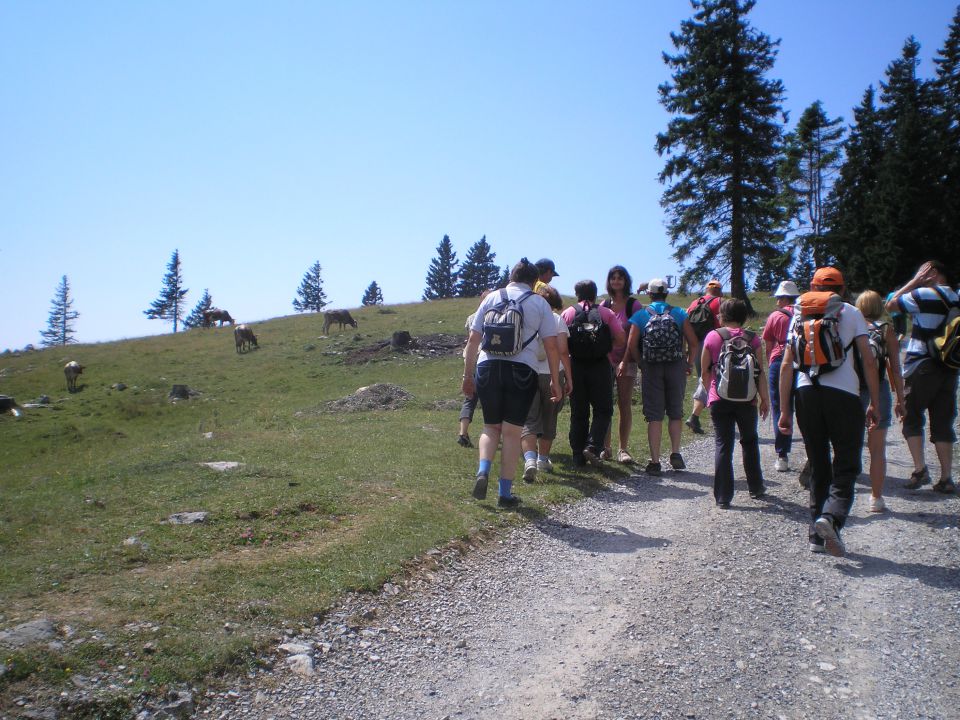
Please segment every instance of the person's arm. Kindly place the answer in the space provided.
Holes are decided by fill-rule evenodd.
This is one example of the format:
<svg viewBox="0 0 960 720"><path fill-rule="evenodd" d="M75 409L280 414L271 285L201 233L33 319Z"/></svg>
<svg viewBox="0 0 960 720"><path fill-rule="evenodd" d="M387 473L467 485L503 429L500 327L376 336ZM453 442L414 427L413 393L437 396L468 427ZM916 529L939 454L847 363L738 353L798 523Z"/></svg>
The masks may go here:
<svg viewBox="0 0 960 720"><path fill-rule="evenodd" d="M939 275L930 262L925 262L918 270L914 277L905 285L897 290L885 305L886 310L891 313L902 311L898 301L902 295L905 295L920 287L925 287L934 284Z"/></svg>
<svg viewBox="0 0 960 720"><path fill-rule="evenodd" d="M613 343L613 353L623 348L627 341L627 336L623 329L619 318L611 310L604 308L609 314L605 320L609 325L611 330Z"/></svg>
<svg viewBox="0 0 960 720"><path fill-rule="evenodd" d="M758 391L760 399L758 410L761 418L766 420L770 407L770 403L768 383L768 365L765 353L761 349L758 341L756 349L759 354L758 360L761 368L758 384Z"/></svg>
<svg viewBox="0 0 960 720"><path fill-rule="evenodd" d="M867 408L865 422L868 430L876 426L878 419L877 409L879 405L879 375L877 365L872 362L865 362L861 364L870 397L870 403ZM857 335L854 340L861 357L866 359L872 355L867 335Z"/></svg>
<svg viewBox="0 0 960 720"><path fill-rule="evenodd" d="M557 340L560 359L560 363L565 373L566 382L565 387L565 395L569 396L572 392L573 384L572 362L570 357L568 343L568 335L564 333L557 333Z"/></svg>
<svg viewBox="0 0 960 720"><path fill-rule="evenodd" d="M631 361L638 364L640 360L639 353L640 331L637 325L631 323L627 343L627 348L623 362Z"/></svg>
<svg viewBox="0 0 960 720"><path fill-rule="evenodd" d="M789 343L785 346L779 378L779 385L781 413L778 422L778 428L782 435L792 435L793 427L793 418L790 410L791 404L789 400L791 396L794 376L793 357L792 348Z"/></svg>
<svg viewBox="0 0 960 720"><path fill-rule="evenodd" d="M701 353L701 375L699 379L700 385L709 393L710 384L713 380L712 357L706 345L706 338Z"/></svg>
<svg viewBox="0 0 960 720"><path fill-rule="evenodd" d="M556 403L563 399L564 393L559 378L559 373L560 353L558 340L556 335L549 337L542 338L547 357L551 381L551 389L552 391L551 400Z"/></svg>
<svg viewBox="0 0 960 720"><path fill-rule="evenodd" d="M895 401L894 410L896 417L902 420L904 413L904 390L900 359L900 347L896 334L890 325L886 326L885 341L887 349L887 356L886 369L890 387L894 394Z"/></svg>
<svg viewBox="0 0 960 720"><path fill-rule="evenodd" d="M687 367L686 371L688 375L692 373L692 371L695 366L695 358L696 354L699 350L699 342L695 332L689 320L685 319L683 323L683 333L687 346Z"/></svg>
<svg viewBox="0 0 960 720"><path fill-rule="evenodd" d="M475 382L474 380L481 339L482 337L481 333L475 330L471 330L468 338L467 345L464 351L464 373L462 379L462 392L467 397L472 397L475 393Z"/></svg>

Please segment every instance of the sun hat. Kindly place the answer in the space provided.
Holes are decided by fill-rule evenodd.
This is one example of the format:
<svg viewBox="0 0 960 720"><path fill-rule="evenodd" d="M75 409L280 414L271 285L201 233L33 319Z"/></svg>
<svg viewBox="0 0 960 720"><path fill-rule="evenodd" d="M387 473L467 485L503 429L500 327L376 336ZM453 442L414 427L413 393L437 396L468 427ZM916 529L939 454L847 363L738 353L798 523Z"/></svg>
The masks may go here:
<svg viewBox="0 0 960 720"><path fill-rule="evenodd" d="M774 297L796 297L800 295L800 293L795 283L790 280L785 280L780 283L773 294Z"/></svg>

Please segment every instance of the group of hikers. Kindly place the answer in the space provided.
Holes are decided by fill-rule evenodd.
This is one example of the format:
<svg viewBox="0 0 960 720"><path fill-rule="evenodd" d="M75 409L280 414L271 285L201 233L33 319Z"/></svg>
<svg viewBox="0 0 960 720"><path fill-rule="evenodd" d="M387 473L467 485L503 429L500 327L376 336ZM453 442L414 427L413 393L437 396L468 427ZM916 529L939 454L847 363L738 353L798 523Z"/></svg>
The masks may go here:
<svg viewBox="0 0 960 720"><path fill-rule="evenodd" d="M929 416L929 435L941 466L935 492L955 493L951 467L957 409L957 372L960 367L960 302L948 269L938 261L925 262L908 282L885 297L866 289L850 305L842 271L834 267L818 267L805 294L791 280L782 281L774 292L777 305L759 334L744 327L750 310L741 298L724 298L721 281L709 280L704 292L686 310L668 303L668 283L656 277L636 288L648 296L647 305L634 298L631 274L620 264L609 269L603 303L594 280L580 280L574 287L576 302L566 309L551 282L559 274L549 258L533 263L524 258L512 268L508 286L485 293L476 312L467 321L459 444L473 447L467 430L478 402L484 415L473 498L486 499L494 457L500 448L497 505L515 508L522 500L513 492L514 476L522 453L524 482L534 482L540 472L553 472L550 450L556 438L558 413L570 399L569 441L574 464L601 467L605 460L634 465L628 446L632 427L632 395L638 376L650 455L643 471L655 477L663 472L663 424L666 419L670 466L675 472L686 468L680 449L683 425L703 434L700 415L708 408L715 436L714 495L717 508L729 509L734 495L733 445L739 432L743 466L750 497L760 501L766 494L759 449L758 422L772 413L777 472L789 471L795 417L808 459L800 480L808 480L810 495L810 550L844 556L841 532L852 506L864 442L868 449L872 512L884 512L885 436L897 416L915 467L905 488L917 489L932 482L924 457L924 427ZM697 372L692 414L683 421L687 378ZM614 402L618 408L617 453L612 445ZM901 370L901 354L908 316L912 323Z"/></svg>

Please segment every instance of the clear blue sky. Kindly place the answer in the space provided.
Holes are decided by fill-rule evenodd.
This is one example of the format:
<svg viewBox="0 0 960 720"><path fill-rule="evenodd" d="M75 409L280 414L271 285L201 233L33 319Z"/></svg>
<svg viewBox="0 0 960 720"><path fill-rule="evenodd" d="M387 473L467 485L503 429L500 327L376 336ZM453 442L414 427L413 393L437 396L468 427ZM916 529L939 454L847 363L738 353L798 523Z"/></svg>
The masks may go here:
<svg viewBox="0 0 960 720"><path fill-rule="evenodd" d="M288 314L303 273L318 259L332 307L357 307L367 284L376 279L388 304L420 300L429 262L443 234L449 234L462 261L470 245L485 234L502 265L547 255L557 262L561 292L588 276L602 283L611 264L624 263L637 280L677 272L665 232L654 140L669 119L658 103L657 86L670 78L660 55L691 10L687 0L351 1L93 2L8 0L0 4L0 350L38 343L58 281L66 273L72 287L78 341L92 342L170 332L171 324L142 315L159 293L170 253L179 248L190 309L208 287L215 303L247 323ZM773 75L784 82L792 122L814 99L848 122L867 85L877 84L911 33L922 43L921 75L933 75L932 55L943 45L956 0L760 0L751 17L754 27L783 41Z"/></svg>

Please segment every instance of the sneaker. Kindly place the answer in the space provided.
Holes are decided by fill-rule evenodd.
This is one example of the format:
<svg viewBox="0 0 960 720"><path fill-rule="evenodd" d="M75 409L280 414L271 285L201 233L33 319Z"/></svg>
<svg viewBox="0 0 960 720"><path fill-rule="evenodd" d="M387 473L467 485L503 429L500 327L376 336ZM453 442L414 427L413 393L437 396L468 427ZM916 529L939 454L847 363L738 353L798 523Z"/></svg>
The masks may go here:
<svg viewBox="0 0 960 720"><path fill-rule="evenodd" d="M676 471L687 469L682 456L679 452L675 452L670 454L669 461L672 468Z"/></svg>
<svg viewBox="0 0 960 720"><path fill-rule="evenodd" d="M921 470L912 472L910 479L904 486L906 488L911 490L918 489L924 485L929 484L931 481L928 470L925 465Z"/></svg>
<svg viewBox="0 0 960 720"><path fill-rule="evenodd" d="M469 437L469 436L460 434L457 441L460 446L467 448L473 448L473 445Z"/></svg>
<svg viewBox="0 0 960 720"><path fill-rule="evenodd" d="M596 467L602 467L602 459L592 447L586 447L583 452L583 457L587 463Z"/></svg>
<svg viewBox="0 0 960 720"><path fill-rule="evenodd" d="M613 456L612 449L604 448L601 452L599 456L602 461L608 461L612 460Z"/></svg>
<svg viewBox="0 0 960 720"><path fill-rule="evenodd" d="M886 506L884 498L881 496L876 496L878 497L871 496L871 499L869 507L869 511L872 513L880 513L886 511Z"/></svg>
<svg viewBox="0 0 960 720"><path fill-rule="evenodd" d="M685 422L686 426L695 434L704 434L704 432L701 425L699 416L691 415Z"/></svg>
<svg viewBox="0 0 960 720"><path fill-rule="evenodd" d="M479 500L485 499L487 495L488 483L488 475L484 473L478 473L476 479L472 494L473 497Z"/></svg>
<svg viewBox="0 0 960 720"><path fill-rule="evenodd" d="M810 542L809 547L810 551L814 553L825 553L826 549L824 544L822 540L820 542L812 541Z"/></svg>
<svg viewBox="0 0 960 720"><path fill-rule="evenodd" d="M533 483L537 477L537 459L527 459L524 464L523 481L527 483Z"/></svg>
<svg viewBox="0 0 960 720"><path fill-rule="evenodd" d="M661 475L662 470L661 463L650 460L647 464L645 470L646 474L657 476Z"/></svg>
<svg viewBox="0 0 960 720"><path fill-rule="evenodd" d="M503 508L511 508L516 507L521 504L522 499L515 495L511 495L509 496L498 496L497 506Z"/></svg>
<svg viewBox="0 0 960 720"><path fill-rule="evenodd" d="M717 502L715 506L719 509L724 509L722 510L730 509L732 503L728 502Z"/></svg>
<svg viewBox="0 0 960 720"><path fill-rule="evenodd" d="M618 453L617 457L617 461L622 464L629 465L635 464L634 458L630 455L628 451L621 449Z"/></svg>
<svg viewBox="0 0 960 720"><path fill-rule="evenodd" d="M553 462L548 458L543 460L537 459L537 470L540 472L544 472L553 473Z"/></svg>
<svg viewBox="0 0 960 720"><path fill-rule="evenodd" d="M945 494L952 494L956 493L956 486L952 478L946 478L938 481L932 488L934 491Z"/></svg>
<svg viewBox="0 0 960 720"><path fill-rule="evenodd" d="M815 529L818 535L823 538L826 552L835 557L844 557L845 553L845 547L838 530L835 527L831 517L822 516L815 521Z"/></svg>
<svg viewBox="0 0 960 720"><path fill-rule="evenodd" d="M760 490L758 491L750 491L749 494L750 497L755 500L761 500L765 498L766 494L765 490Z"/></svg>
<svg viewBox="0 0 960 720"><path fill-rule="evenodd" d="M778 457L775 466L776 472L785 472L789 470L789 466L788 461L786 457Z"/></svg>

